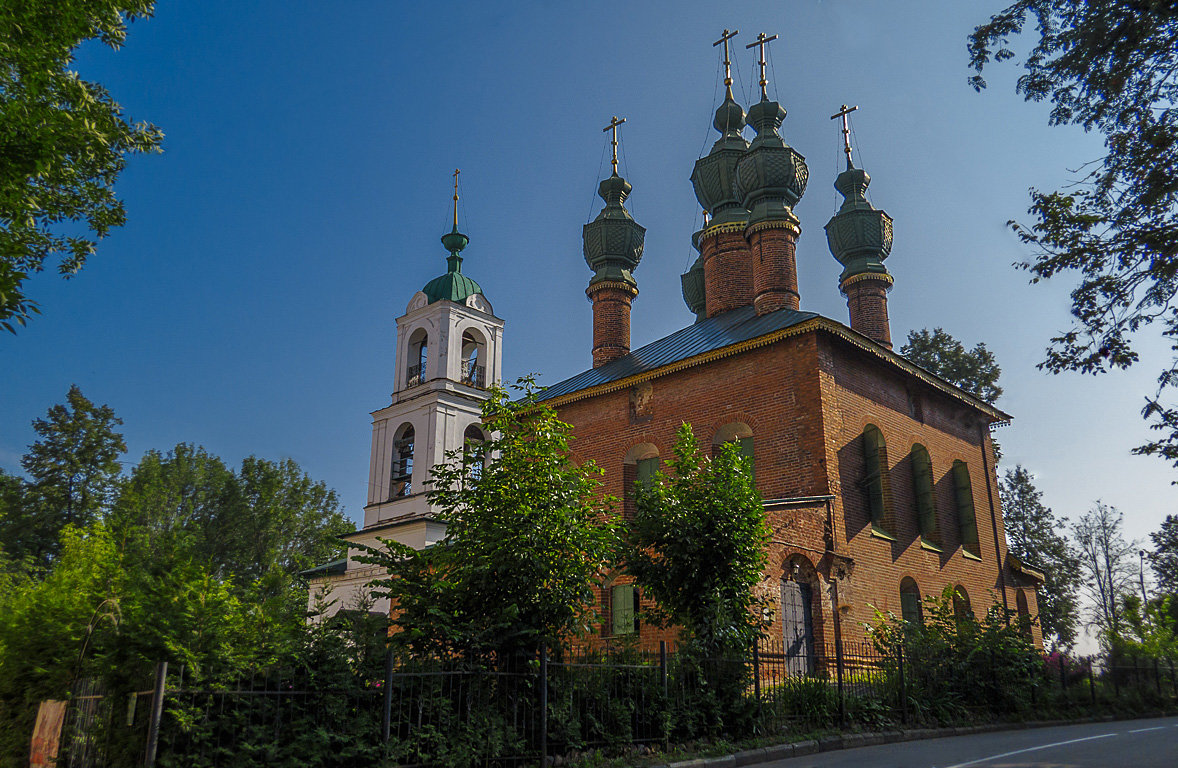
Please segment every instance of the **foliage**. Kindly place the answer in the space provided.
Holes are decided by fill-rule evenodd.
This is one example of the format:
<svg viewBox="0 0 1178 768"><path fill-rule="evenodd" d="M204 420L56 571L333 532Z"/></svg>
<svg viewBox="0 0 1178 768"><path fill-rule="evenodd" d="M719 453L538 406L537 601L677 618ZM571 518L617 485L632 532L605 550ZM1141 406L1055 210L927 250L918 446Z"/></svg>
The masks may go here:
<svg viewBox="0 0 1178 768"><path fill-rule="evenodd" d="M127 449L122 436L115 428L123 423L108 405L97 406L85 396L75 384L67 394L67 403L50 406L46 418L33 420L33 428L40 438L30 446L21 463L30 479L19 494L11 480L7 481L7 498L2 508L4 540L0 544L14 560L29 559L42 566L50 565L59 548L58 535L66 525L85 527L99 518L118 490L121 469L119 458Z"/></svg>
<svg viewBox="0 0 1178 768"><path fill-rule="evenodd" d="M963 344L939 327L930 332L926 329L910 331L906 342L900 350L901 355L952 384L974 395L987 403L994 404L1004 391L998 384L1001 371L993 355L982 342L968 351Z"/></svg>
<svg viewBox="0 0 1178 768"><path fill-rule="evenodd" d="M166 562L178 557L189 557L204 564L216 578L230 578L243 585L269 578L294 577L298 572L338 557L342 549L336 537L353 529L340 511L337 495L323 483L314 481L289 458L276 463L250 455L235 472L202 448L181 443L165 455L150 450L132 472L112 514L112 525L142 548L141 557Z"/></svg>
<svg viewBox="0 0 1178 768"><path fill-rule="evenodd" d="M162 133L150 124L128 122L119 106L101 85L83 80L73 69L74 53L82 42L93 39L117 50L125 40L128 21L152 15L153 0L8 0L0 5L0 156L0 315L0 326L15 333L15 325L23 325L40 309L24 292L24 282L53 256L58 258L58 271L67 277L76 273L95 250L95 242L126 221L125 209L114 193L114 185L130 154L159 151ZM63 228L64 222L81 224Z"/></svg>
<svg viewBox="0 0 1178 768"><path fill-rule="evenodd" d="M626 568L657 605L655 619L682 627L705 655L746 650L761 631L753 589L761 580L766 559L764 544L769 536L759 495L754 487L750 462L733 442L720 446L714 458L704 456L689 424L682 424L678 430L668 475L658 472L652 481L635 488L635 516L630 528L625 554Z"/></svg>
<svg viewBox="0 0 1178 768"><path fill-rule="evenodd" d="M1083 515L1073 526L1073 532L1080 555L1080 562L1084 578L1081 584L1092 605L1091 624L1099 630L1102 642L1106 648L1113 647L1124 631L1123 596L1133 593L1134 578L1137 574L1133 566L1134 546L1124 540L1122 532L1123 516L1116 508L1098 501L1091 510Z"/></svg>
<svg viewBox="0 0 1178 768"><path fill-rule="evenodd" d="M972 615L960 616L954 610L954 588L948 585L941 595L925 598L922 622L907 622L890 614L876 613L875 621L868 629L878 650L893 660L890 672L894 680L898 678L897 651L903 649L906 687L910 707L920 719L939 722L960 721L979 709L1004 716L1029 708L1032 684L1041 673L1042 665L1038 651L1020 628L1012 612L995 603L981 620Z"/></svg>
<svg viewBox="0 0 1178 768"><path fill-rule="evenodd" d="M389 577L373 583L397 605L395 644L417 654L454 652L480 655L492 652L506 659L518 654L532 655L543 644L559 649L568 638L586 630L593 615L594 587L616 549L617 530L612 520L612 499L594 499L600 472L592 463L576 467L569 457L570 426L558 420L554 408L539 400L533 378L523 378L514 388L524 394L519 402L510 402L506 389L493 388L482 409L483 424L492 437L476 449L448 452L445 463L433 466L428 499L448 527L444 540L430 550L418 552L389 541L384 550L372 549L359 560L385 567ZM472 462L486 465L472 472Z"/></svg>
<svg viewBox="0 0 1178 768"><path fill-rule="evenodd" d="M1033 21L1037 41L1025 60L1017 89L1028 101L1050 101L1053 125L1077 125L1102 135L1106 155L1084 166L1083 174L1063 191L1031 190L1031 226L1010 222L1021 240L1035 249L1033 258L1021 264L1037 283L1063 273L1078 273L1080 283L1071 293L1074 326L1052 338L1042 367L1052 372L1071 371L1095 373L1132 366L1139 357L1132 347L1133 334L1158 320L1176 355L1158 377L1158 392L1147 398L1143 414L1163 435L1135 452L1159 455L1178 465L1178 410L1162 400L1178 379L1178 119L1178 12L1173 3L1135 0L1017 0L975 30L968 40L975 88L985 88L981 73L989 63L1015 58L1009 42Z"/></svg>
<svg viewBox="0 0 1178 768"><path fill-rule="evenodd" d="M1080 587L1080 566L1078 555L1065 535L1066 523L1056 518L1052 510L1042 503L1042 494L1034 485L1030 473L1019 464L1006 470L999 488L1009 550L1016 556L1043 571L1046 580L1038 592L1039 620L1045 640L1060 648L1070 648L1075 642L1080 620L1077 598Z"/></svg>
<svg viewBox="0 0 1178 768"><path fill-rule="evenodd" d="M1178 595L1178 516L1171 514L1164 519L1158 531L1152 532L1150 537L1155 549L1149 555L1150 563L1156 577L1158 589L1165 594Z"/></svg>

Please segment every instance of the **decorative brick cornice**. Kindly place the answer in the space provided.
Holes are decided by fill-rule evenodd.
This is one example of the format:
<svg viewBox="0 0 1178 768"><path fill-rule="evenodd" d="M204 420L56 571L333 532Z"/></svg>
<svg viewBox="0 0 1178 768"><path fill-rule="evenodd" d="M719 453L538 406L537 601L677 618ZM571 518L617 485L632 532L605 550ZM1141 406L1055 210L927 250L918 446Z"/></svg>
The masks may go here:
<svg viewBox="0 0 1178 768"><path fill-rule="evenodd" d="M720 234L727 233L743 233L746 226L746 222L740 221L738 222L724 223L711 225L700 232L698 239L701 241Z"/></svg>
<svg viewBox="0 0 1178 768"><path fill-rule="evenodd" d="M1000 425L1010 422L1012 417L984 401L928 372L874 341L828 318L816 317L787 328L772 332L756 338L673 362L657 368L620 379L589 387L544 401L548 405L556 407L627 388L636 384L771 344L784 339L817 331L824 331L897 368L935 389L984 413Z"/></svg>
<svg viewBox="0 0 1178 768"><path fill-rule="evenodd" d="M747 226L743 231L744 235L747 237L757 232L766 230L779 229L785 230L797 237L801 235L800 222L795 216L793 219L785 219L765 220Z"/></svg>
<svg viewBox="0 0 1178 768"><path fill-rule="evenodd" d="M845 295L847 287L853 284L864 281L873 280L886 283L889 291L894 283L893 277L888 272L865 272L850 276L843 280L840 284L840 289Z"/></svg>
<svg viewBox="0 0 1178 768"><path fill-rule="evenodd" d="M635 297L639 294L638 288L626 282L616 281L598 281L590 284L586 289L586 295L591 299L596 292L608 289L616 289L628 293L631 297Z"/></svg>

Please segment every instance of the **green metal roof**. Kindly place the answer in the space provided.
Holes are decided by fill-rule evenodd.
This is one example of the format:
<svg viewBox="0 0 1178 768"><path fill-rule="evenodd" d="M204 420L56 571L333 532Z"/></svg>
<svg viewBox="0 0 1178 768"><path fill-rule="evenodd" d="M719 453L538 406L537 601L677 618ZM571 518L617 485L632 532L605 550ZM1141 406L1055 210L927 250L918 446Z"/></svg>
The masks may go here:
<svg viewBox="0 0 1178 768"><path fill-rule="evenodd" d="M440 300L447 300L462 304L469 296L483 293L481 287L473 280L461 273L462 256L460 254L469 241L467 236L457 231L456 223L451 232L443 235L441 239L444 246L451 254L447 257L448 272L428 282L422 290L431 304Z"/></svg>

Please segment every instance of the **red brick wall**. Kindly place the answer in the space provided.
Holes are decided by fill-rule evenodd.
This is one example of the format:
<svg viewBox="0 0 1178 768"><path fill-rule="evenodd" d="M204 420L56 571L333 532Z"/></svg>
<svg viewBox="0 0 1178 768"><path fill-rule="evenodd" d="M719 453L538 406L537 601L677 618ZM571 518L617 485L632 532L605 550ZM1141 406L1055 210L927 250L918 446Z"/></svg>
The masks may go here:
<svg viewBox="0 0 1178 768"><path fill-rule="evenodd" d="M851 328L887 347L892 348L887 303L887 290L891 283L885 280L868 279L855 282L845 286L843 291L847 298Z"/></svg>
<svg viewBox="0 0 1178 768"><path fill-rule="evenodd" d="M630 349L630 325L631 303L636 291L627 287L607 284L598 286L590 286L588 293L593 303L593 346L592 350L593 366L597 367L627 354Z"/></svg>
<svg viewBox="0 0 1178 768"><path fill-rule="evenodd" d="M781 226L753 231L748 236L753 268L754 305L758 314L763 314L783 308L798 310L799 298L795 254L797 230L786 222L781 222Z"/></svg>
<svg viewBox="0 0 1178 768"><path fill-rule="evenodd" d="M988 430L983 414L831 335L815 330L637 384L644 389L642 415L636 415L630 388L560 405L560 417L574 426L574 449L579 460L592 459L604 470L602 493L625 498L624 458L633 445L655 444L661 457L670 456L676 429L686 420L705 447L723 425L738 421L752 428L757 487L766 500L833 495L828 501L766 505L772 540L762 593L775 605L790 558L804 557L814 569L814 625L817 644L834 640L830 580L833 569L848 572L839 582L843 639L864 640L863 623L873 620L873 607L900 614L899 584L906 575L914 579L924 595L939 594L946 585L965 587L975 611L984 613L994 595L1015 608L1015 594L1010 573L999 574L1006 555ZM866 423L878 425L886 440L893 542L871 534L866 493L859 485L864 473L860 436ZM909 452L915 442L927 447L933 466L941 553L922 549L918 533ZM956 459L966 462L970 472L981 557L980 561L962 553L950 467ZM642 629L643 639L674 638L651 627ZM775 609L769 632L781 637L780 617ZM990 502L999 528L995 538Z"/></svg>
<svg viewBox="0 0 1178 768"><path fill-rule="evenodd" d="M725 231L722 227L720 231L714 232L700 239L700 248L704 267L705 285L706 317L710 317L739 307L753 304L753 285L752 266L749 245L741 231Z"/></svg>

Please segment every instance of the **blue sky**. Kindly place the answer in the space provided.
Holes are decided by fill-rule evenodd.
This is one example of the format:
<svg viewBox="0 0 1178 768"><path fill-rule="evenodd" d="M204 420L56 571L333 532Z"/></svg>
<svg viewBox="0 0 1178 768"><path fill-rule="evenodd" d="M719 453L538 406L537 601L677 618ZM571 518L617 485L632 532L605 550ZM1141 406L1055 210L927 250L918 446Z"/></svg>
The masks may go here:
<svg viewBox="0 0 1178 768"><path fill-rule="evenodd" d="M888 2L445 3L160 1L155 19L134 23L122 52L87 46L77 62L83 76L105 83L133 118L153 121L166 132L165 154L132 159L118 187L130 222L105 241L82 274L67 283L48 271L31 284L45 314L17 336L0 338L0 466L12 472L34 435L29 425L76 382L91 399L111 405L124 420L131 463L149 449L195 442L235 464L245 456L291 457L339 492L349 514L358 520L367 482L370 411L387 404L392 387L394 323L413 293L445 268L439 237L448 227L452 169L462 168L462 229L471 237L464 266L506 321L505 367L510 377L533 371L552 384L590 365L591 311L583 292L590 274L581 257L580 226L599 208L595 183L608 168L604 124L622 115L623 172L634 186L630 209L648 230L633 317L635 347L692 322L680 296L679 275L695 256L689 241L700 217L689 180L693 162L715 139L709 123L721 91L714 41L723 27L738 28L736 97L748 107L756 87L754 56L742 47L760 31L781 36L771 47L771 92L790 110L782 133L810 164L809 191L796 208L804 230L797 251L803 307L846 322L847 312L821 228L842 200L831 185L839 167L840 134L830 117L843 102L861 107L853 116L857 161L873 176L870 198L895 219L891 324L898 343L913 328L941 326L970 345L985 340L1003 366L1004 407L1016 420L998 433L1007 465L1026 464L1057 513L1075 517L1100 498L1124 511L1130 536L1144 537L1175 505L1174 472L1160 460L1128 455L1151 436L1138 414L1166 347L1151 335L1142 338L1143 363L1133 371L1100 377L1050 376L1034 369L1049 335L1068 324L1067 281L1033 287L1011 264L1027 256L1004 222L1025 216L1028 187L1054 188L1101 152L1098 140L1075 129L1048 128L1046 106L1025 104L1013 93L1016 67L995 68L982 95L967 87L966 34L1004 3Z"/></svg>

